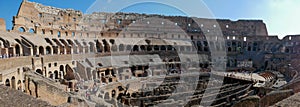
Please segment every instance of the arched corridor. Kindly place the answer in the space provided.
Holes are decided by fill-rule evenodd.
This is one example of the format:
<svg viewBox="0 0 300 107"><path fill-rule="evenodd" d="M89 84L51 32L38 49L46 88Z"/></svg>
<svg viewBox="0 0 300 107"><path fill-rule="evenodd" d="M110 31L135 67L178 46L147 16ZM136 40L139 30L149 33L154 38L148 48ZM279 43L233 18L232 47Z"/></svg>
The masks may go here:
<svg viewBox="0 0 300 107"><path fill-rule="evenodd" d="M54 71L54 75L55 79L59 79L59 73L56 69L56 71Z"/></svg>
<svg viewBox="0 0 300 107"><path fill-rule="evenodd" d="M46 55L48 55L52 53L51 48L52 47L48 46L46 48Z"/></svg>
<svg viewBox="0 0 300 107"><path fill-rule="evenodd" d="M11 87L10 86L10 80L8 79L7 78L5 82L5 86Z"/></svg>
<svg viewBox="0 0 300 107"><path fill-rule="evenodd" d="M20 56L21 54L20 46L17 44L15 46L15 50L16 54L15 52L16 56Z"/></svg>
<svg viewBox="0 0 300 107"><path fill-rule="evenodd" d="M44 47L40 46L39 49L39 55L44 55Z"/></svg>
<svg viewBox="0 0 300 107"><path fill-rule="evenodd" d="M42 75L43 75L43 73L41 69L37 69L36 72Z"/></svg>

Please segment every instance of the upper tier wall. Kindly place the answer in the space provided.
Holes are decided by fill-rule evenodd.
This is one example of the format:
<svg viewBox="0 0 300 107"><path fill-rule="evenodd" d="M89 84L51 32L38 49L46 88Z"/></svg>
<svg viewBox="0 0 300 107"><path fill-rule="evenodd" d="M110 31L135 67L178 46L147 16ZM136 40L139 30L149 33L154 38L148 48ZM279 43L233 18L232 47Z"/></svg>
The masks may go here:
<svg viewBox="0 0 300 107"><path fill-rule="evenodd" d="M40 4L26 1L21 4L18 14L14 18L14 24L13 31L17 31L21 28L26 32L33 32L39 34L50 32L56 34L63 34L67 31L69 35L73 35L79 33L84 33L84 34L92 32L104 32L111 31L120 32L120 31L136 21L141 20L152 17L168 20L173 22L182 29L188 33L195 33L201 35L205 34L205 32L211 32L218 28L218 25L221 29L223 34L227 36L229 35L244 36L266 36L268 35L265 23L260 20L242 20L234 21L219 19L208 19L187 17L177 16L170 16L152 15L129 13L98 13L88 14L84 15L82 12L70 9L61 9L53 7L48 6L44 6Z"/></svg>

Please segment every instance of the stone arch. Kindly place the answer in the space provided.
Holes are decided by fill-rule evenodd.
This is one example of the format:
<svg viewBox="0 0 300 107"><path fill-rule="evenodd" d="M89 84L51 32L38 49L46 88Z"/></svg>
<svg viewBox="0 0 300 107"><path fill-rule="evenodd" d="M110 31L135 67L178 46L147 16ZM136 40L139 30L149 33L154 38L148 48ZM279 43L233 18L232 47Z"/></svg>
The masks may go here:
<svg viewBox="0 0 300 107"><path fill-rule="evenodd" d="M126 48L127 51L130 51L131 49L131 45L127 45Z"/></svg>
<svg viewBox="0 0 300 107"><path fill-rule="evenodd" d="M10 86L10 80L8 79L7 78L5 82L5 86L11 87Z"/></svg>
<svg viewBox="0 0 300 107"><path fill-rule="evenodd" d="M41 46L39 48L39 55L44 55L45 53L44 52L44 48L45 47Z"/></svg>
<svg viewBox="0 0 300 107"><path fill-rule="evenodd" d="M63 71L64 73L64 66L62 65L60 65L59 71Z"/></svg>
<svg viewBox="0 0 300 107"><path fill-rule="evenodd" d="M124 46L125 48L124 44L120 44L119 47L119 51L124 51Z"/></svg>
<svg viewBox="0 0 300 107"><path fill-rule="evenodd" d="M25 28L24 27L20 27L19 30L19 32L26 32Z"/></svg>
<svg viewBox="0 0 300 107"><path fill-rule="evenodd" d="M103 46L97 39L96 44L97 52L102 52L103 50Z"/></svg>
<svg viewBox="0 0 300 107"><path fill-rule="evenodd" d="M91 53L95 52L95 46L93 42L89 42L89 44L90 50L89 48L90 52Z"/></svg>
<svg viewBox="0 0 300 107"><path fill-rule="evenodd" d="M35 33L35 30L32 28L30 28L29 31L29 33Z"/></svg>
<svg viewBox="0 0 300 107"><path fill-rule="evenodd" d="M110 52L110 46L108 42L104 39L102 40L104 47L104 52Z"/></svg>
<svg viewBox="0 0 300 107"><path fill-rule="evenodd" d="M15 46L15 52L16 56L20 56L21 54L21 49L19 45L17 43Z"/></svg>
<svg viewBox="0 0 300 107"><path fill-rule="evenodd" d="M154 48L155 51L159 51L159 46L155 45Z"/></svg>
<svg viewBox="0 0 300 107"><path fill-rule="evenodd" d="M147 46L147 51L152 51L152 46L150 45Z"/></svg>
<svg viewBox="0 0 300 107"><path fill-rule="evenodd" d="M59 73L56 69L54 72L54 77L55 79L59 79Z"/></svg>
<svg viewBox="0 0 300 107"><path fill-rule="evenodd" d="M43 73L41 69L37 69L36 72L42 75L43 75Z"/></svg>
<svg viewBox="0 0 300 107"><path fill-rule="evenodd" d="M166 46L163 45L159 48L163 51L167 50L166 49Z"/></svg>
<svg viewBox="0 0 300 107"><path fill-rule="evenodd" d="M48 72L49 78L53 78L53 73L50 71Z"/></svg>
<svg viewBox="0 0 300 107"><path fill-rule="evenodd" d="M228 49L228 52L230 52L232 51L231 47L228 47L227 51Z"/></svg>
<svg viewBox="0 0 300 107"><path fill-rule="evenodd" d="M47 46L46 49L46 55L51 54L52 54L52 50L50 46Z"/></svg>
<svg viewBox="0 0 300 107"><path fill-rule="evenodd" d="M16 80L14 76L11 78L11 84L13 89L16 89Z"/></svg>
<svg viewBox="0 0 300 107"><path fill-rule="evenodd" d="M135 46L134 44L132 52L133 51L139 51L139 48L136 44Z"/></svg>
<svg viewBox="0 0 300 107"><path fill-rule="evenodd" d="M171 45L168 45L167 48L167 50L171 51L173 48Z"/></svg>
<svg viewBox="0 0 300 107"><path fill-rule="evenodd" d="M145 45L141 45L140 48L143 52L144 51L146 50L146 46Z"/></svg>

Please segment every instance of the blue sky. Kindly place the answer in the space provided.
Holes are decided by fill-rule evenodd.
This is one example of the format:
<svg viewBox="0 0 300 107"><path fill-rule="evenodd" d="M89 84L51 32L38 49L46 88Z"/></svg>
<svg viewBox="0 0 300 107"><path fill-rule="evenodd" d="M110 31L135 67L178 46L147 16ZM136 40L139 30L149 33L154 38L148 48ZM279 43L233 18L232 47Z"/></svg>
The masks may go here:
<svg viewBox="0 0 300 107"><path fill-rule="evenodd" d="M293 34L300 34L300 30L298 30L298 25L300 25L300 19L298 13L300 10L300 6L297 5L300 4L300 0L203 0L203 2L200 0L171 0L175 2L183 4L181 5L183 6L179 8L173 5L170 6L166 5L161 5L153 3L141 3L137 5L130 6L126 8L122 8L121 11L129 12L148 13L155 13L169 15L184 15L201 17L212 18L216 18L236 20L241 19L259 19L264 20L267 26L270 35L277 35L281 38L286 35ZM118 8L119 5L124 5L124 7L129 6L125 3L131 1L135 1L137 0L73 0L28 0L30 1L37 2L46 5L53 6L61 8L71 8L85 12L89 13L89 12L93 11L92 7L107 7L104 9L97 9L100 10L107 11L114 10L111 8ZM0 18L5 18L7 25L7 29L11 29L12 25L12 17L15 16L22 0L0 0ZM213 15L197 14L205 5L207 8ZM188 13L184 12L182 8L187 8ZM114 1L117 1L117 4L113 4ZM198 4L201 2L203 4Z"/></svg>

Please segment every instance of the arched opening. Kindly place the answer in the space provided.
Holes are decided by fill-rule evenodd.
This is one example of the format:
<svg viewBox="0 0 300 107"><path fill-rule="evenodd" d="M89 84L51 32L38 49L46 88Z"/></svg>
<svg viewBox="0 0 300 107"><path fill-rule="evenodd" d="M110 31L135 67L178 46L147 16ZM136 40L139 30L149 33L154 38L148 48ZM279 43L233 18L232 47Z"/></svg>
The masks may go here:
<svg viewBox="0 0 300 107"><path fill-rule="evenodd" d="M10 80L8 79L7 78L5 82L5 86L11 87L10 86Z"/></svg>
<svg viewBox="0 0 300 107"><path fill-rule="evenodd" d="M57 37L61 37L61 32L59 30L57 35L59 36Z"/></svg>
<svg viewBox="0 0 300 107"><path fill-rule="evenodd" d="M60 71L64 72L64 66L62 65L60 65Z"/></svg>
<svg viewBox="0 0 300 107"><path fill-rule="evenodd" d="M22 88L22 84L21 80L18 80L17 86L17 90L21 90Z"/></svg>
<svg viewBox="0 0 300 107"><path fill-rule="evenodd" d="M99 53L103 51L103 47L101 43L97 40L96 43L97 52Z"/></svg>
<svg viewBox="0 0 300 107"><path fill-rule="evenodd" d="M126 48L127 51L130 51L131 49L131 45L127 45Z"/></svg>
<svg viewBox="0 0 300 107"><path fill-rule="evenodd" d="M159 50L159 46L155 45L154 48L155 51L158 51Z"/></svg>
<svg viewBox="0 0 300 107"><path fill-rule="evenodd" d="M54 74L55 79L59 79L59 74L57 70L56 71L55 69Z"/></svg>
<svg viewBox="0 0 300 107"><path fill-rule="evenodd" d="M95 52L95 48L94 43L90 42L89 43L90 47L90 51L91 53Z"/></svg>
<svg viewBox="0 0 300 107"><path fill-rule="evenodd" d="M116 95L116 91L114 90L113 89L111 95L113 99Z"/></svg>
<svg viewBox="0 0 300 107"><path fill-rule="evenodd" d="M141 45L140 48L142 51L145 51L146 49L145 45Z"/></svg>
<svg viewBox="0 0 300 107"><path fill-rule="evenodd" d="M36 72L42 75L43 75L43 73L41 69L37 69Z"/></svg>
<svg viewBox="0 0 300 107"><path fill-rule="evenodd" d="M53 78L53 75L51 71L49 71L48 76L49 74L49 78Z"/></svg>
<svg viewBox="0 0 300 107"><path fill-rule="evenodd" d="M147 51L152 51L152 46L150 45L147 46Z"/></svg>
<svg viewBox="0 0 300 107"><path fill-rule="evenodd" d="M166 49L166 48L163 44L161 47L162 52L163 51L167 50Z"/></svg>
<svg viewBox="0 0 300 107"><path fill-rule="evenodd" d="M168 45L167 48L167 50L170 50L168 51L172 50L173 47L170 45Z"/></svg>
<svg viewBox="0 0 300 107"><path fill-rule="evenodd" d="M14 75L11 79L12 88L15 89L16 89L16 81Z"/></svg>
<svg viewBox="0 0 300 107"><path fill-rule="evenodd" d="M17 43L15 47L16 54L15 52L16 56L20 56L20 47Z"/></svg>
<svg viewBox="0 0 300 107"><path fill-rule="evenodd" d="M19 32L26 32L24 27L20 27L19 30Z"/></svg>
<svg viewBox="0 0 300 107"><path fill-rule="evenodd" d="M197 47L198 51L204 51L202 49L202 45L201 41L197 41Z"/></svg>
<svg viewBox="0 0 300 107"><path fill-rule="evenodd" d="M228 52L231 52L232 51L231 47L228 47Z"/></svg>
<svg viewBox="0 0 300 107"><path fill-rule="evenodd" d="M125 45L121 44L119 46L119 51L124 51L124 46Z"/></svg>
<svg viewBox="0 0 300 107"><path fill-rule="evenodd" d="M49 54L51 54L51 48L52 47L48 46L46 48L46 52L47 56Z"/></svg>
<svg viewBox="0 0 300 107"><path fill-rule="evenodd" d="M39 53L40 55L44 55L44 47L40 46L39 49Z"/></svg>
<svg viewBox="0 0 300 107"><path fill-rule="evenodd" d="M110 47L108 42L104 39L102 41L104 45L104 52L110 52Z"/></svg>
<svg viewBox="0 0 300 107"><path fill-rule="evenodd" d="M35 31L32 27L29 31L29 33L35 33Z"/></svg>
<svg viewBox="0 0 300 107"><path fill-rule="evenodd" d="M134 45L133 50L134 51L139 51L139 47L136 45Z"/></svg>

